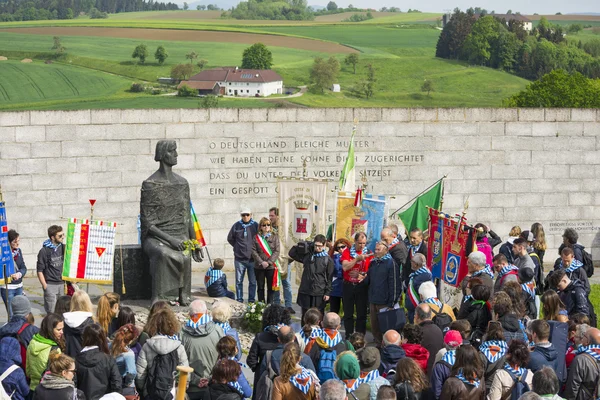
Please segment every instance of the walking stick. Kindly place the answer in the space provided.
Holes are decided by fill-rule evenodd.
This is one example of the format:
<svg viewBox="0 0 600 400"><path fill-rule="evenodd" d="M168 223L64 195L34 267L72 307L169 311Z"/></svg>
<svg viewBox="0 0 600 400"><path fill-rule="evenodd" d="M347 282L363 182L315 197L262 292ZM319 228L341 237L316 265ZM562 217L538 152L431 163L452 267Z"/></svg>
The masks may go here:
<svg viewBox="0 0 600 400"><path fill-rule="evenodd" d="M192 373L194 370L193 368L186 366L177 366L177 370L178 370L180 374L178 384L176 396L175 400L184 400L185 398L187 383L188 378L188 374Z"/></svg>

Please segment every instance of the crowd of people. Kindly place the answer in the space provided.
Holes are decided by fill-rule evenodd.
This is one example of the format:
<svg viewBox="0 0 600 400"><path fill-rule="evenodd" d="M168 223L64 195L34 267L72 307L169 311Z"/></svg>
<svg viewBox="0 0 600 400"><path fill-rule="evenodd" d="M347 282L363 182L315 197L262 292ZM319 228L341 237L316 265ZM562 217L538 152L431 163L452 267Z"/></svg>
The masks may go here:
<svg viewBox="0 0 600 400"><path fill-rule="evenodd" d="M468 274L460 286L463 295L458 308L440 300L439 287L427 264L427 234L418 229L411 230L404 241L393 224L383 229L372 253L367 247L367 236L360 231L350 240L317 234L311 242L300 242L285 255L281 255L277 227L277 208L256 224L249 209L241 210L241 220L232 226L228 240L235 250L236 292L229 292L221 260L215 260L204 280L210 295L243 301L243 278L248 273L248 302L260 301L268 303L261 318L262 328L254 337L244 365L238 332L230 326L231 309L225 301L216 301L210 310L203 300L194 300L182 325L167 301L155 301L143 330L137 329L134 311L120 304L119 294L107 293L99 298L96 312L87 293L77 289L69 296L53 290L53 266L61 250L61 229L52 228L38 258L38 276L44 289L46 314L39 329L35 326L28 298L11 287L2 297L10 304L11 319L0 330L0 370L4 391L14 399L93 400L116 394L130 399L172 400L177 365L193 367L186 392L190 400L283 399L303 400L474 399L507 400L546 398L576 400L599 398L600 390L600 331L596 327L596 315L590 299L591 258L572 229L566 229L553 270L544 277L543 260L548 257L542 225L536 223L529 231L514 227L505 243L485 225L477 224L477 250L468 254ZM292 260L304 265L296 300L302 314L302 325L294 327L285 281L290 286L289 265ZM406 320L391 330L380 316L399 309ZM20 271L13 278L17 284L26 271L20 251L12 251ZM285 272L280 291L272 290L276 271ZM254 375L245 377L246 363Z"/></svg>

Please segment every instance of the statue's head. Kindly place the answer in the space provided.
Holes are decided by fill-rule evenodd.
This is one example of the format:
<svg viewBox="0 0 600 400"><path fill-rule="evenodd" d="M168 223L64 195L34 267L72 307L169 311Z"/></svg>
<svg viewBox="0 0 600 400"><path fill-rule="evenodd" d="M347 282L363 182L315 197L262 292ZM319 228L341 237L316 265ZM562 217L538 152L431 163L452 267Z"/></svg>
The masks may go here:
<svg viewBox="0 0 600 400"><path fill-rule="evenodd" d="M163 162L169 166L173 166L177 164L177 145L175 140L161 140L157 142L154 161Z"/></svg>

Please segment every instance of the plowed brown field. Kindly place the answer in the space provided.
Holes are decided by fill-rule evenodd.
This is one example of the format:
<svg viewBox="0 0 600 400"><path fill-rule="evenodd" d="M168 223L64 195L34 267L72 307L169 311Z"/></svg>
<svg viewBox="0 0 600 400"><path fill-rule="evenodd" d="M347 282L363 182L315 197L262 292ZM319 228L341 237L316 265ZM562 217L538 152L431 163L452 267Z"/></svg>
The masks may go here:
<svg viewBox="0 0 600 400"><path fill-rule="evenodd" d="M42 27L38 28L18 28L0 29L0 32L9 32L25 34L30 34L64 36L92 36L173 41L220 42L251 44L259 42L269 46L275 46L330 53L349 53L356 52L356 50L339 44L315 40L274 35L243 33L216 31L186 30L152 29L116 28L72 27Z"/></svg>

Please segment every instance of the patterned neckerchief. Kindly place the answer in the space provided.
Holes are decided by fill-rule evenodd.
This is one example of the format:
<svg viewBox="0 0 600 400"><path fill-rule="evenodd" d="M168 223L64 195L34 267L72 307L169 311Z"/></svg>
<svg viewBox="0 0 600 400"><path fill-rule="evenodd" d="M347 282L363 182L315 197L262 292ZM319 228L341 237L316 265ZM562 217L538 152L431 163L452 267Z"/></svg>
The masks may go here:
<svg viewBox="0 0 600 400"><path fill-rule="evenodd" d="M58 243L58 244L53 243L50 239L46 239L43 243L43 247L45 247L50 248L55 250L62 245L62 243Z"/></svg>
<svg viewBox="0 0 600 400"><path fill-rule="evenodd" d="M385 255L379 258L374 258L373 261L382 260L380 261L387 260L388 260L392 258L390 254L388 253L385 254Z"/></svg>
<svg viewBox="0 0 600 400"><path fill-rule="evenodd" d="M231 360L236 362L241 366L239 367L245 368L249 368L248 365L238 360L234 357L227 357L228 360Z"/></svg>
<svg viewBox="0 0 600 400"><path fill-rule="evenodd" d="M525 283L521 284L521 287L523 291L528 293L531 297L535 299L535 286L536 288L535 282L533 279L532 281Z"/></svg>
<svg viewBox="0 0 600 400"><path fill-rule="evenodd" d="M414 245L408 244L408 248L412 259L412 257L414 257L420 248L422 244L422 242L418 245Z"/></svg>
<svg viewBox="0 0 600 400"><path fill-rule="evenodd" d="M216 270L210 267L206 274L205 279L205 284L206 288L207 288L217 281L223 274L223 270Z"/></svg>
<svg viewBox="0 0 600 400"><path fill-rule="evenodd" d="M443 307L443 303L436 297L433 297L426 299L423 301L424 303L433 304L437 305L439 307L439 311L441 312Z"/></svg>
<svg viewBox="0 0 600 400"><path fill-rule="evenodd" d="M480 276L478 275L486 274L491 278L493 279L494 275L492 270L490 266L486 264L486 267L480 270L473 273L472 276L473 277Z"/></svg>
<svg viewBox="0 0 600 400"><path fill-rule="evenodd" d="M342 380L346 387L346 391L347 393L351 393L355 391L358 388L359 384L358 386L359 379L350 379L348 380Z"/></svg>
<svg viewBox="0 0 600 400"><path fill-rule="evenodd" d="M233 388L243 397L244 397L244 394L243 389L240 384L236 381L232 381L227 383L228 385L229 386Z"/></svg>
<svg viewBox="0 0 600 400"><path fill-rule="evenodd" d="M166 335L159 332L159 333L156 334L159 336L165 337L171 340L174 340L179 341L179 337L176 333L176 335Z"/></svg>
<svg viewBox="0 0 600 400"><path fill-rule="evenodd" d="M190 319L189 318L186 322L186 326L193 328L197 328L201 326L205 325L209 322L212 321L212 317L208 314L203 314L196 323Z"/></svg>
<svg viewBox="0 0 600 400"><path fill-rule="evenodd" d="M394 238L390 245L388 247L389 251L390 250L394 247L400 242L398 238Z"/></svg>
<svg viewBox="0 0 600 400"><path fill-rule="evenodd" d="M214 323L222 328L224 333L226 333L232 329L231 326L228 321L224 322L218 322L213 320Z"/></svg>
<svg viewBox="0 0 600 400"><path fill-rule="evenodd" d="M367 249L365 246L361 252L361 253L357 253L356 248L355 250L355 245L352 245L350 249L349 250L350 254L353 259L357 257L359 254L361 255L365 254L365 253Z"/></svg>
<svg viewBox="0 0 600 400"><path fill-rule="evenodd" d="M359 385L363 383L368 383L373 380L379 377L380 375L379 371L376 369L367 373L363 372L360 373L360 378L356 381L359 381Z"/></svg>
<svg viewBox="0 0 600 400"><path fill-rule="evenodd" d="M291 376L289 380L292 385L298 389L305 395L308 393L313 383L313 379L312 375L308 370L301 366L297 365L301 369L300 373Z"/></svg>
<svg viewBox="0 0 600 400"><path fill-rule="evenodd" d="M244 230L244 237L247 237L247 228L252 225L254 224L254 219L253 221L252 217L248 223L244 223L243 220L240 220L239 222L243 228Z"/></svg>
<svg viewBox="0 0 600 400"><path fill-rule="evenodd" d="M577 349L576 353L579 354L585 353L588 354L593 357L598 361L600 362L600 345L590 345L588 346L579 346Z"/></svg>
<svg viewBox="0 0 600 400"><path fill-rule="evenodd" d="M328 252L325 250L322 251L317 253L314 253L313 257L325 257L329 256Z"/></svg>
<svg viewBox="0 0 600 400"><path fill-rule="evenodd" d="M582 267L583 265L584 264L580 261L576 259L573 259L569 267L565 269L566 274L567 273L570 273ZM562 261L561 262L561 267L564 268Z"/></svg>
<svg viewBox="0 0 600 400"><path fill-rule="evenodd" d="M480 385L480 380L476 378L474 379L468 379L464 376L462 368L460 368L458 374L457 372L456 378L460 380L464 383L468 385L473 386L477 389Z"/></svg>
<svg viewBox="0 0 600 400"><path fill-rule="evenodd" d="M338 344L342 341L342 337L340 333L338 331L334 329L326 328L321 331L321 333L320 338L331 348L335 347Z"/></svg>
<svg viewBox="0 0 600 400"><path fill-rule="evenodd" d="M430 271L424 266L423 266L417 270L412 272L409 276L409 279L412 279L417 276L424 273L428 273Z"/></svg>
<svg viewBox="0 0 600 400"><path fill-rule="evenodd" d="M14 260L15 262L19 256L20 252L20 250L18 247L17 249L13 249L12 252L12 256Z"/></svg>
<svg viewBox="0 0 600 400"><path fill-rule="evenodd" d="M270 237L271 235L270 231L269 233L261 234L262 237L265 238L265 239Z"/></svg>
<svg viewBox="0 0 600 400"><path fill-rule="evenodd" d="M466 295L463 299L463 303L467 302L468 301L473 299L472 295L468 294L470 295Z"/></svg>
<svg viewBox="0 0 600 400"><path fill-rule="evenodd" d="M516 265L509 264L501 269L498 275L498 279L500 279L504 277L506 275L512 272L512 271L517 272L518 272L518 267L514 266Z"/></svg>
<svg viewBox="0 0 600 400"><path fill-rule="evenodd" d="M286 325L284 324L280 324L276 325L270 325L264 328L263 332L271 332L276 334L281 327Z"/></svg>
<svg viewBox="0 0 600 400"><path fill-rule="evenodd" d="M518 379L522 379L521 378L526 371L526 368L521 367L517 367L517 369L515 369L508 364L509 363L505 363L504 368L504 369L510 373Z"/></svg>
<svg viewBox="0 0 600 400"><path fill-rule="evenodd" d="M449 350L443 355L441 360L447 363L452 366L455 364L456 358L456 350Z"/></svg>
<svg viewBox="0 0 600 400"><path fill-rule="evenodd" d="M313 326L309 335L310 336L306 336L305 332L301 328L300 332L300 336L303 340L305 344L308 344L310 340L315 338L321 336L322 332L321 333L322 329L317 326Z"/></svg>
<svg viewBox="0 0 600 400"><path fill-rule="evenodd" d="M479 348L482 353L487 359L490 363L494 363L506 354L508 346L506 341L496 340L491 340L482 343Z"/></svg>

